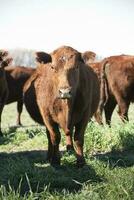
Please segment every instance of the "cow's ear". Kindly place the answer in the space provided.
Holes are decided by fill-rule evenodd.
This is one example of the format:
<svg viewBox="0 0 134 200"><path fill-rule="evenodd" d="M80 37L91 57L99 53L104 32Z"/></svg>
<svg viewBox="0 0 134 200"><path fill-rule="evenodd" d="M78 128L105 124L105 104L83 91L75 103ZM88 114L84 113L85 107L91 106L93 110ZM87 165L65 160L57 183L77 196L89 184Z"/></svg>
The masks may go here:
<svg viewBox="0 0 134 200"><path fill-rule="evenodd" d="M51 55L45 52L35 52L35 58L36 62L40 63L44 63L45 64L51 62L52 62L52 58Z"/></svg>

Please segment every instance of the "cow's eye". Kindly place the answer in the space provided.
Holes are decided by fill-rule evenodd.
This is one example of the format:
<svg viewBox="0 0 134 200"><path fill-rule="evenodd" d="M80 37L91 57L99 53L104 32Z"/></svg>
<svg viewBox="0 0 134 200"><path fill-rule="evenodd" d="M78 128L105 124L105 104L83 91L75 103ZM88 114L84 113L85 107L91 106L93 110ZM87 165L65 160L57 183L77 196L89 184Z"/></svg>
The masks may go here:
<svg viewBox="0 0 134 200"><path fill-rule="evenodd" d="M54 65L51 65L51 69L55 72L57 72L57 70Z"/></svg>
<svg viewBox="0 0 134 200"><path fill-rule="evenodd" d="M71 55L69 58L71 58L69 59L73 58L74 55Z"/></svg>

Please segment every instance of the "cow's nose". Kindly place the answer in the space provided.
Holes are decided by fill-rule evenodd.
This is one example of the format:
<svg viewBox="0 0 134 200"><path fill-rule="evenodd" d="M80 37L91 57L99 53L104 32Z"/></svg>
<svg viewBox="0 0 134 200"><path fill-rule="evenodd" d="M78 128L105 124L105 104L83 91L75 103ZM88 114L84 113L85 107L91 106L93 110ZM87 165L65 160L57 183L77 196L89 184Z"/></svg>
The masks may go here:
<svg viewBox="0 0 134 200"><path fill-rule="evenodd" d="M59 97L63 99L67 99L72 97L72 95L71 88L63 88L59 89Z"/></svg>

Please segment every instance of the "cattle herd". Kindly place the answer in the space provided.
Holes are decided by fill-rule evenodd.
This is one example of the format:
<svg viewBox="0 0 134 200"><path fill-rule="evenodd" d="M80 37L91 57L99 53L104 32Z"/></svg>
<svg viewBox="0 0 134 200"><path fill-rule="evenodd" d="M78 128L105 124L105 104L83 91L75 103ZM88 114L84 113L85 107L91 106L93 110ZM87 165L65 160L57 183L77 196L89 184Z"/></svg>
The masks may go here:
<svg viewBox="0 0 134 200"><path fill-rule="evenodd" d="M68 151L73 149L75 151L77 160L77 166L81 167L86 163L83 155L84 133L87 125L93 116L99 124L103 124L102 113L104 111L106 123L110 125L111 121L111 117L116 105L118 106L118 113L123 122L128 121L128 110L130 103L134 101L134 56L124 55L114 56L108 57L99 62L95 60L96 55L94 52L88 51L81 53L69 46L62 46L49 54L44 52L35 52L37 66L36 68L17 66L11 66L12 59L9 55L8 51L2 50L0 52L0 137L4 136L1 130L1 116L4 105L14 102L17 102L17 109L18 113L17 120L17 124L21 126L21 115L23 104L24 103L27 110L32 119L40 124L45 125L48 142L48 150L47 159L53 166L60 165L60 160L59 145L61 137L60 128L64 131L66 139L66 147Z"/></svg>

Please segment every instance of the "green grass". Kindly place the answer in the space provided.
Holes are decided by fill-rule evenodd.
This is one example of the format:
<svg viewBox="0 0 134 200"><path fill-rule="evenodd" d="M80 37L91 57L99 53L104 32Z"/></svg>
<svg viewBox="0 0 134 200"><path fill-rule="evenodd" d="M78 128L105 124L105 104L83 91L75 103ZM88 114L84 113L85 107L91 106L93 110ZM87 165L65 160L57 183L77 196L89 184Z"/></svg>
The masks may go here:
<svg viewBox="0 0 134 200"><path fill-rule="evenodd" d="M61 166L56 169L50 166L50 164L46 162L47 144L47 140L44 127L37 124L31 120L25 109L22 116L23 127L15 127L16 117L16 104L11 104L5 107L2 117L2 129L4 133L4 137L0 139L0 200L34 199L61 200L65 199L72 200L74 199L81 200L89 199L94 200L111 200L115 199L120 200L127 200L134 199L134 123L133 125L134 116L133 118L134 109L132 105L129 113L130 119L130 123L122 124L115 111L112 121L112 127L104 126L100 126L96 123L89 123L85 134L84 152L87 164L83 168L78 169L75 164L75 158L74 154L68 154L65 150L65 141L64 134L62 134L62 138L60 146L61 152Z"/></svg>

